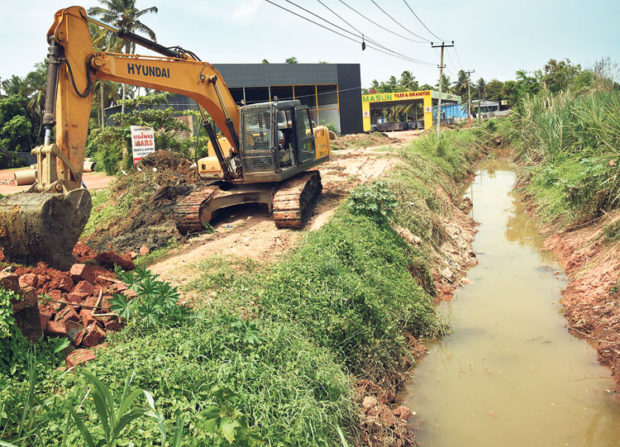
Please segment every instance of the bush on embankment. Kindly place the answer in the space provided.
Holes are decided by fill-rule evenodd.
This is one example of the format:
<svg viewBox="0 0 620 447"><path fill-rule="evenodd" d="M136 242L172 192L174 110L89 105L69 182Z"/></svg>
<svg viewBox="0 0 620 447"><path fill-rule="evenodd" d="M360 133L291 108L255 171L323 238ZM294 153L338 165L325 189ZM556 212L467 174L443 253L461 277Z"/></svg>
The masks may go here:
<svg viewBox="0 0 620 447"><path fill-rule="evenodd" d="M524 100L521 109L510 117L504 130L509 140L517 151L517 157L525 166L528 193L533 194L541 215L549 221L554 221L564 225L588 221L620 207L620 91L610 88L576 93L568 91L555 94L545 91Z"/></svg>

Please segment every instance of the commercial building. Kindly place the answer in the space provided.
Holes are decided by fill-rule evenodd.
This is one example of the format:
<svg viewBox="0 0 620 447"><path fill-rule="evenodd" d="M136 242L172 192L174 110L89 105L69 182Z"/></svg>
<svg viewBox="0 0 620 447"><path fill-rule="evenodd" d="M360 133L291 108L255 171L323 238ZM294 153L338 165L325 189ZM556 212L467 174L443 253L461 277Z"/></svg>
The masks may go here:
<svg viewBox="0 0 620 447"><path fill-rule="evenodd" d="M277 97L280 100L297 99L312 110L313 119L316 124L332 124L341 134L362 133L362 113L360 64L212 64L221 74L237 104L251 104L273 100ZM168 104L178 110L197 109L197 105L192 99L179 95L171 95Z"/></svg>
<svg viewBox="0 0 620 447"><path fill-rule="evenodd" d="M385 120L386 111L400 105L406 105L422 103L422 111L419 117L414 116L414 121L419 121L425 129L431 128L433 124L433 106L437 105L439 97L439 91L423 90L425 91L412 91L385 93L371 93L362 96L363 130L368 131L374 130L377 123L381 123ZM442 102L445 104L458 104L461 100L460 96L446 93L442 93Z"/></svg>

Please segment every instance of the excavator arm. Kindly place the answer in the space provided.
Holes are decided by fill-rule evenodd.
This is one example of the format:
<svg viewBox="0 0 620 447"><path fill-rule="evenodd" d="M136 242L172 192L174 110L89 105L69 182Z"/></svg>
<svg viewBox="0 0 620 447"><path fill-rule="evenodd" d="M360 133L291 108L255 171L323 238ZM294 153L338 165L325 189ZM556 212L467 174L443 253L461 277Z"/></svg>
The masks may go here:
<svg viewBox="0 0 620 447"><path fill-rule="evenodd" d="M55 66L59 67L57 81L57 97L55 109L56 125L56 146L76 169L81 171L88 128L88 122L93 95L93 86L96 79L118 82L181 94L192 98L208 113L236 151L238 147L239 111L221 75L211 64L193 59L190 53L169 49L149 40L125 31L121 31L87 16L82 7L71 7L56 12L54 23L48 32L48 41L50 45L50 53L60 47L60 64L50 61L48 73L53 72ZM95 52L88 25L89 21L156 51L167 54L161 57ZM58 163L61 178L65 183L65 191L80 187L80 179L74 179L65 161L61 159ZM39 191L46 190L48 185L38 184Z"/></svg>
<svg viewBox="0 0 620 447"><path fill-rule="evenodd" d="M91 201L89 192L81 187L84 156L95 80L102 79L177 93L193 98L210 116L230 143L233 153L238 153L240 117L239 111L220 73L208 63L199 61L191 52L165 47L135 34L109 26L87 16L82 7L71 7L57 11L47 36L49 45L46 106L43 120L44 144L32 150L37 158L37 181L28 193L11 196L0 201L0 243L7 259L25 263L32 263L42 260L53 266L66 268L74 261L71 252L90 216ZM163 56L145 56L95 52L88 23L94 23L161 54ZM226 167L224 154L217 153L223 172L232 175ZM207 127L211 137L215 135L213 128ZM51 140L55 128L55 145Z"/></svg>

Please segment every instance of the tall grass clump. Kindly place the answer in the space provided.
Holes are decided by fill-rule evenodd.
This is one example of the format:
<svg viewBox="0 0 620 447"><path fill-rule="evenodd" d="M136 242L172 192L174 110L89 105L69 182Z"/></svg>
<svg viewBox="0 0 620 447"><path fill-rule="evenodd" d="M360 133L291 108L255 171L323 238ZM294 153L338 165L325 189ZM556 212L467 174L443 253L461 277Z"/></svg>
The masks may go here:
<svg viewBox="0 0 620 447"><path fill-rule="evenodd" d="M618 167L620 163L620 93L616 88L576 93L569 91L552 94L546 91L524 100L521 112L515 113L511 119L513 125L511 140L517 151L517 157L525 164L530 177L528 190L539 201L541 213L550 220L558 220L566 224L593 219L620 206L620 179Z"/></svg>

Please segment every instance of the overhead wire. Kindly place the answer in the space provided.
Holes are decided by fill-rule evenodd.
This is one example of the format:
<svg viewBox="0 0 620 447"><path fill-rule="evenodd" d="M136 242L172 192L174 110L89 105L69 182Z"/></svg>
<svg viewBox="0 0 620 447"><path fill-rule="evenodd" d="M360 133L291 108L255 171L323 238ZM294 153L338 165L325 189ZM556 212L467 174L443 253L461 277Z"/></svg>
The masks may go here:
<svg viewBox="0 0 620 447"><path fill-rule="evenodd" d="M343 0L339 0L341 3L360 16L369 22L378 27L394 35L411 42L424 44L429 43L426 41L421 41L412 39L406 36L404 36L391 30L372 20L363 14L358 11Z"/></svg>
<svg viewBox="0 0 620 447"><path fill-rule="evenodd" d="M367 41L381 48L391 52L403 56L410 57L394 51L371 38L356 27L327 5L321 0L317 0L318 4L319 3L331 12L337 17L353 29L358 33L358 37L362 38L362 42ZM431 64L430 62L422 61L420 60L421 63ZM331 24L332 23L325 19L321 19L326 21ZM334 24L334 25L341 29L343 29ZM309 12L312 14L316 16L316 14Z"/></svg>
<svg viewBox="0 0 620 447"><path fill-rule="evenodd" d="M331 28L300 14L274 2L270 0L264 0L267 2L275 6L292 14L316 25L340 36L361 45L362 42L355 39ZM391 51L386 51L371 44L367 44L367 47L390 56L409 61L409 62L432 65L432 63L416 59ZM288 0L286 1L306 11L306 9ZM353 35L357 36L349 31L335 25L333 25ZM329 23L332 23L322 18L321 19Z"/></svg>
<svg viewBox="0 0 620 447"><path fill-rule="evenodd" d="M463 70L464 72L465 70L465 65L463 64L457 49L455 45L454 48L453 46L454 50L460 65Z"/></svg>
<svg viewBox="0 0 620 447"><path fill-rule="evenodd" d="M408 0L403 0L403 1L407 7L415 17L424 27L428 32L436 38L441 41L445 41L445 39L443 39L438 36L429 29L426 25L419 17L412 8L407 1Z"/></svg>
<svg viewBox="0 0 620 447"><path fill-rule="evenodd" d="M373 4L395 23L406 31L410 34L413 35L418 38L423 40L424 43L429 43L432 41L430 40L425 38L413 32L407 28L395 19L386 11L374 0L370 0Z"/></svg>

